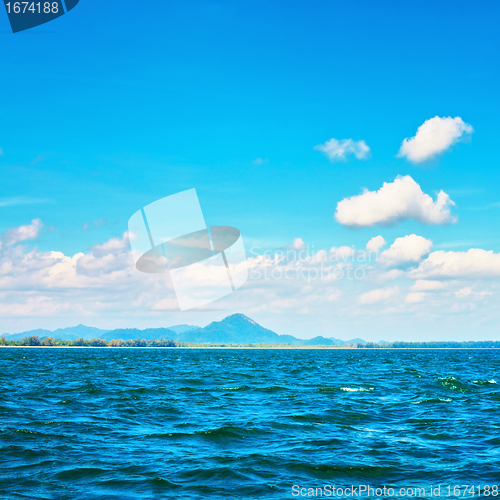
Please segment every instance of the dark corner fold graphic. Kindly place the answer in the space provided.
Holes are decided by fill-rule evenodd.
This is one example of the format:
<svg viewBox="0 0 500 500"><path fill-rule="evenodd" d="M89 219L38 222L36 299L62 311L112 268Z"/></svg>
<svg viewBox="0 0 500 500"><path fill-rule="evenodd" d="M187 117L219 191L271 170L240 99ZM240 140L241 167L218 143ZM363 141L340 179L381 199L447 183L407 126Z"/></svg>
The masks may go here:
<svg viewBox="0 0 500 500"><path fill-rule="evenodd" d="M79 0L64 0L39 1L26 1L4 0L4 4L11 27L13 33L27 30L51 21L63 15L73 9L79 2Z"/></svg>
<svg viewBox="0 0 500 500"><path fill-rule="evenodd" d="M65 0L66 10L68 12L74 8L79 2L79 0Z"/></svg>

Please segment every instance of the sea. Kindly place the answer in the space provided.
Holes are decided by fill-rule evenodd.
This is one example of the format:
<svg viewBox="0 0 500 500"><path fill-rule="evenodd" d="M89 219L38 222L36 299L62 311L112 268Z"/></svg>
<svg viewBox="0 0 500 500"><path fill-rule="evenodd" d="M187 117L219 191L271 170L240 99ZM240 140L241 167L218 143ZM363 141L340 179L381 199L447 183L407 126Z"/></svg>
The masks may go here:
<svg viewBox="0 0 500 500"><path fill-rule="evenodd" d="M483 349L308 349L0 348L0 447L0 499L86 499L206 499L377 498L497 497L500 483L500 351Z"/></svg>

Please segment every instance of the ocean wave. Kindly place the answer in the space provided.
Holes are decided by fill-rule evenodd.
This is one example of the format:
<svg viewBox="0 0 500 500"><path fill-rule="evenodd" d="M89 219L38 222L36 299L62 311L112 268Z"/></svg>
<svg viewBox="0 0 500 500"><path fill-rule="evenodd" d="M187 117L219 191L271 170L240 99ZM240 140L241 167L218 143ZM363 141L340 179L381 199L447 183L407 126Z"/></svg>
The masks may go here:
<svg viewBox="0 0 500 500"><path fill-rule="evenodd" d="M452 391L456 392L463 393L471 392L472 390L453 376L444 377L439 379L439 383L445 388Z"/></svg>
<svg viewBox="0 0 500 500"><path fill-rule="evenodd" d="M380 466L358 465L358 466L322 464L323 463L315 464L302 462L288 466L289 469L305 472L310 476L320 478L327 478L331 479L336 478L356 478L360 479L364 478L368 479L372 479L380 477L389 477L400 470L396 467L392 466Z"/></svg>
<svg viewBox="0 0 500 500"><path fill-rule="evenodd" d="M376 390L372 387L368 388L359 387L361 388L351 387L340 387L339 389L340 391L349 392L366 392Z"/></svg>
<svg viewBox="0 0 500 500"><path fill-rule="evenodd" d="M439 397L435 398L431 398L423 399L415 401L411 401L410 404L424 404L445 403L452 402L453 400L449 398L444 398Z"/></svg>
<svg viewBox="0 0 500 500"><path fill-rule="evenodd" d="M241 385L243 386L229 387L224 387L218 390L229 391L247 391L251 389L248 385Z"/></svg>
<svg viewBox="0 0 500 500"><path fill-rule="evenodd" d="M477 385L490 385L497 384L497 382L493 379L489 379L491 380L474 380L470 382L474 384Z"/></svg>

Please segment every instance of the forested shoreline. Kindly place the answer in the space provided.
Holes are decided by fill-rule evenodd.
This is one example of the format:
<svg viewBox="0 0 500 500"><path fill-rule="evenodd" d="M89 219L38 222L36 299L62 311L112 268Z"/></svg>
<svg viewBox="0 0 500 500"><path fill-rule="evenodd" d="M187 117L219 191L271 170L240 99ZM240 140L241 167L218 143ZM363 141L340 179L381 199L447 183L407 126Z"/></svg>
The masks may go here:
<svg viewBox="0 0 500 500"><path fill-rule="evenodd" d="M0 346L21 347L197 347L202 348L206 347L231 348L239 347L244 348L297 348L305 349L309 348L352 349L445 349L449 348L466 349L500 349L500 341L451 341L417 342L400 341L391 343L387 342L377 343L372 342L344 345L313 345L271 344L234 344L224 343L220 344L206 343L194 343L176 342L171 339L154 339L150 340L137 338L128 340L117 339L107 340L98 338L88 339L81 338L74 340L64 340L47 337L29 336L19 340L7 340L4 336L0 336Z"/></svg>
<svg viewBox="0 0 500 500"><path fill-rule="evenodd" d="M364 344L357 344L357 348L372 349L388 348L401 349L406 349L410 348L414 349L437 348L476 348L491 349L500 348L500 341L444 341L422 342L417 342L397 341L399 342L387 343L380 343L368 342Z"/></svg>
<svg viewBox="0 0 500 500"><path fill-rule="evenodd" d="M140 338L128 340L115 339L107 341L99 338L95 338L90 340L81 338L72 341L66 340L55 339L51 337L46 337L39 339L38 336L30 336L26 337L21 340L7 340L3 335L0 339L0 346L20 346L43 347L176 347L177 345L172 339L158 339L148 340Z"/></svg>

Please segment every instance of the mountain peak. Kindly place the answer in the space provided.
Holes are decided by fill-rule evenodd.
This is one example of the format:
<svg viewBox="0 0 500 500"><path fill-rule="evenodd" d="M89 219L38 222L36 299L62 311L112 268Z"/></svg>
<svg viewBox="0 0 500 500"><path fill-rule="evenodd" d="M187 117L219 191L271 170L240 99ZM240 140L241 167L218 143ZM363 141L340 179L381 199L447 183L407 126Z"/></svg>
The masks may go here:
<svg viewBox="0 0 500 500"><path fill-rule="evenodd" d="M276 343L279 339L279 335L261 326L253 320L241 313L237 313L226 317L220 321L215 321L203 328L184 334L180 340L186 342L202 342L225 343Z"/></svg>
<svg viewBox="0 0 500 500"><path fill-rule="evenodd" d="M223 319L221 322L232 321L237 320L235 321L240 321L254 325L258 324L253 320L245 315L241 313L236 313L231 315L230 315Z"/></svg>

